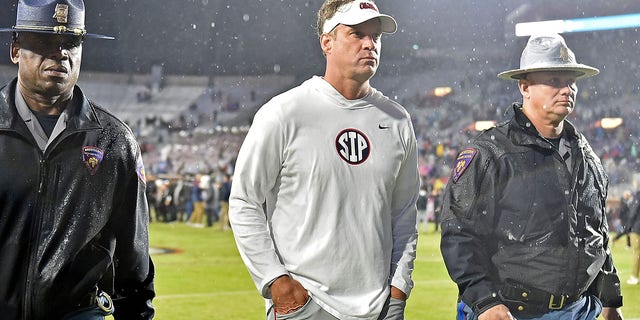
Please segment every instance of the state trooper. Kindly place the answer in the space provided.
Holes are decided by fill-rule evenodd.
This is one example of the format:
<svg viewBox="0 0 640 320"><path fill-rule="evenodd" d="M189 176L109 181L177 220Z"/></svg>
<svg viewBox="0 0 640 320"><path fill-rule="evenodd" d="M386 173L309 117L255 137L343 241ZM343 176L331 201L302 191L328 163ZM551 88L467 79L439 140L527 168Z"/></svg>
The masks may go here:
<svg viewBox="0 0 640 320"><path fill-rule="evenodd" d="M608 178L599 159L585 138L567 118L576 108L577 87L576 80L596 75L600 70L577 62L574 54L559 34L531 36L520 58L520 68L500 73L499 78L517 81L523 101L513 104L511 119L483 132L459 153L444 196L441 249L449 274L459 287L459 297L466 319L596 319L601 312L605 320L622 319L620 283L609 249L609 239L605 203L607 194Z"/></svg>
<svg viewBox="0 0 640 320"><path fill-rule="evenodd" d="M18 0L16 25L0 30L12 34L10 53L12 62L17 65L18 76L0 89L0 242L0 317L4 320L38 320L42 319L97 320L113 313L114 319L153 319L154 271L148 248L148 210L145 195L145 176L139 147L132 132L124 123L90 100L76 84L79 76L83 43L86 38L114 39L108 36L88 33L85 27L85 8L82 0Z"/></svg>

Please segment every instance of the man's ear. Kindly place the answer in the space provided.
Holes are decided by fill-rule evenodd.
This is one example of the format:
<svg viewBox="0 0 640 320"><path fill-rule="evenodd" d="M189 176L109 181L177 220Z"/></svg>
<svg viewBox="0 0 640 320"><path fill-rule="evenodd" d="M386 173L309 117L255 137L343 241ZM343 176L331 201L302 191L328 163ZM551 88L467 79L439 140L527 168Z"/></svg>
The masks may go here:
<svg viewBox="0 0 640 320"><path fill-rule="evenodd" d="M528 99L530 96L529 89L529 81L525 79L520 79L518 82L518 86L523 98Z"/></svg>
<svg viewBox="0 0 640 320"><path fill-rule="evenodd" d="M330 53L333 43L333 38L330 34L325 33L320 36L320 43L323 53L325 56Z"/></svg>
<svg viewBox="0 0 640 320"><path fill-rule="evenodd" d="M11 46L10 47L10 54L11 60L14 64L18 64L20 52L19 49L20 49L16 42L12 42Z"/></svg>

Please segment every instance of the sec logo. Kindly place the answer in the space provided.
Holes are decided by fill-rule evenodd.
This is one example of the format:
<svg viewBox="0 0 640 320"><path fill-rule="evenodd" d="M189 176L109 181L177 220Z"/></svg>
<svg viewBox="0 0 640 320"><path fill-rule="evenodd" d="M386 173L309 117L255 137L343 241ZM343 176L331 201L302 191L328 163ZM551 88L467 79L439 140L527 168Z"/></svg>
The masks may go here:
<svg viewBox="0 0 640 320"><path fill-rule="evenodd" d="M355 129L345 129L338 134L335 141L336 149L340 157L349 164L356 165L360 164L366 161L370 154L370 144L369 140L364 133Z"/></svg>

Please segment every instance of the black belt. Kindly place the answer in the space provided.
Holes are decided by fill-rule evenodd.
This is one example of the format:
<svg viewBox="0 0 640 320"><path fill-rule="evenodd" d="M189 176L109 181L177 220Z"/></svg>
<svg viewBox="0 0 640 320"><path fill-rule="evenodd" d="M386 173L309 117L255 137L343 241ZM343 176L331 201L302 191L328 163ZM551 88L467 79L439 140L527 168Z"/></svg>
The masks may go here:
<svg viewBox="0 0 640 320"><path fill-rule="evenodd" d="M561 309L581 299L583 294L574 295L562 294L553 294L543 290L526 286L521 284L511 283L506 283L499 291L500 297L505 305L514 313L532 315L542 314Z"/></svg>

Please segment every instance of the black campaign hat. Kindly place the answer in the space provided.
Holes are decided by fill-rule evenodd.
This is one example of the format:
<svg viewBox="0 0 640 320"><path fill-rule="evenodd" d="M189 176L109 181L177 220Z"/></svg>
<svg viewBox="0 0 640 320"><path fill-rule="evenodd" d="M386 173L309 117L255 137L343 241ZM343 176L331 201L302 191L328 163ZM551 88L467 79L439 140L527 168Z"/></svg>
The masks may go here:
<svg viewBox="0 0 640 320"><path fill-rule="evenodd" d="M85 9L83 0L19 0L17 6L16 25L10 28L0 28L0 32L31 32L82 36L90 38L109 39L114 39L114 37L103 35L86 33L85 24Z"/></svg>

